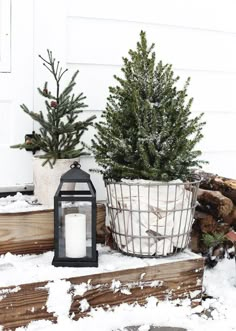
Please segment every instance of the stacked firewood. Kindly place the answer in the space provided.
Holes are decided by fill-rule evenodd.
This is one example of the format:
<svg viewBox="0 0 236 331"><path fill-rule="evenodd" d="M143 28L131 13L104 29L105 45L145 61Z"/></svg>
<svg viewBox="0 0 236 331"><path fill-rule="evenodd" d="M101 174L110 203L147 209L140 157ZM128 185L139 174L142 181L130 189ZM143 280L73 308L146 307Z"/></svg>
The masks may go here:
<svg viewBox="0 0 236 331"><path fill-rule="evenodd" d="M227 234L231 231L236 230L236 180L231 179L208 173L201 173L201 180L200 187L197 198L198 202L195 213L194 222L192 227L191 240L191 250L197 253L209 254L209 250L212 256L216 256L221 254L224 255L226 251L230 253L235 251L234 250L232 241L227 239ZM214 239L212 242L213 247L209 247L205 239L214 238L220 238L218 237L224 238L220 244L216 239L214 246Z"/></svg>

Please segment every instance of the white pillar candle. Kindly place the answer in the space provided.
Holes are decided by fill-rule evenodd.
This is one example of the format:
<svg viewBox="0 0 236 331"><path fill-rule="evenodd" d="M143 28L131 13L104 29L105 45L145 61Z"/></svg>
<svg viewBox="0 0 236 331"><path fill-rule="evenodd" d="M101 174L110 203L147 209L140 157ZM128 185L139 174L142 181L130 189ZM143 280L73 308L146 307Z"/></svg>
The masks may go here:
<svg viewBox="0 0 236 331"><path fill-rule="evenodd" d="M73 213L74 214L69 214L65 215L65 253L66 257L77 258L81 258L86 256L86 216L85 214Z"/></svg>

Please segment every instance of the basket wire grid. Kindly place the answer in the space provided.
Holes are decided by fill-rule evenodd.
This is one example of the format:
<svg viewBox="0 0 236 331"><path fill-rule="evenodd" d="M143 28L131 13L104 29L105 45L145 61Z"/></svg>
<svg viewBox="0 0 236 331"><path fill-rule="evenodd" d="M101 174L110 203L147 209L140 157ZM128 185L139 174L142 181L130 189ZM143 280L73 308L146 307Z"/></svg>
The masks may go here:
<svg viewBox="0 0 236 331"><path fill-rule="evenodd" d="M188 246L197 199L197 193L200 181L157 183L149 182L145 183L146 181L138 183L128 182L118 182L106 181L107 197L107 203L111 230L113 239L118 250L127 255L142 257L160 257L172 255L183 250Z"/></svg>

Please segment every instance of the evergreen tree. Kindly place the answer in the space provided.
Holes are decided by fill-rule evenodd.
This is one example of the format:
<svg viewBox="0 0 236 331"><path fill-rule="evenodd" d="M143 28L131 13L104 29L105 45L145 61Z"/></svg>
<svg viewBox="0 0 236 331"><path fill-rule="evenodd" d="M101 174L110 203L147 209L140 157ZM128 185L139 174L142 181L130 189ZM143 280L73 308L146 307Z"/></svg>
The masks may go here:
<svg viewBox="0 0 236 331"><path fill-rule="evenodd" d="M179 77L175 77L171 65L160 62L156 65L156 56L153 50L154 44L148 47L145 32L141 31L140 40L137 44L137 49L129 51L129 58L123 58L122 77L113 76L119 82L117 86L109 88L110 94L107 100L107 105L102 115L102 121L96 124L97 133L92 141L92 149L98 164L102 167L101 171L105 178L112 178L118 180L122 178L132 179L136 178L167 181L179 178L184 180L189 174L192 167L200 166L203 162L197 159L201 152L193 149L203 136L201 131L204 124L201 120L202 115L190 119L192 99L186 100L189 78L182 89L178 90L176 86Z"/></svg>
<svg viewBox="0 0 236 331"><path fill-rule="evenodd" d="M55 90L53 94L48 88L48 84L46 81L43 88L44 89L38 88L38 91L45 100L46 113L41 112L37 113L29 110L25 104L20 105L24 112L40 125L39 134L34 133L32 138L24 143L12 146L14 148L37 150L44 151L43 155L38 156L44 160L43 165L49 162L51 166L54 165L57 159L62 159L75 158L87 154L84 150L84 145L79 145L81 142L81 138L85 130L88 130L96 116L92 116L83 121L78 120L78 116L86 106L83 101L86 97L81 93L76 97L72 91L76 84L75 81L79 71L76 71L72 77L68 85L61 91L60 87L61 79L68 70L68 69L63 70L59 61L56 62L52 55L52 52L48 50L48 61L39 55L39 57L43 60L43 64L49 71L52 75L55 82Z"/></svg>

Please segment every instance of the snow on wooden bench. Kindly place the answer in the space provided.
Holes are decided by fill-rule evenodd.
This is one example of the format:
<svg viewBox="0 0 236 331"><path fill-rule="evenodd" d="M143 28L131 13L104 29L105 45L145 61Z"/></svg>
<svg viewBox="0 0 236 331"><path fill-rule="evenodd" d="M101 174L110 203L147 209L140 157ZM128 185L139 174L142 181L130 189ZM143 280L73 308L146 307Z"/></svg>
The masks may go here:
<svg viewBox="0 0 236 331"><path fill-rule="evenodd" d="M105 246L98 245L99 259L99 268L57 268L50 265L54 252L48 252L42 255L15 256L9 253L0 257L0 324L6 330L28 325L31 321L42 320L50 320L56 322L58 317L62 312L72 319L76 320L88 314L91 308L102 307L106 309L125 302L144 304L149 296L153 296L160 300L190 299L193 307L201 302L203 273L204 267L203 259L198 255L188 251L166 258L143 259L135 257L126 256ZM19 268L19 262L22 258L21 268ZM13 275L18 272L17 278ZM27 260L32 262L27 264Z"/></svg>

